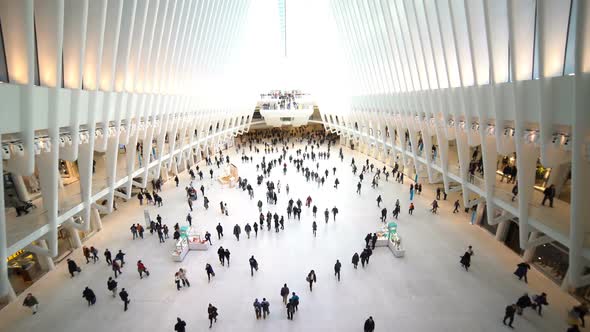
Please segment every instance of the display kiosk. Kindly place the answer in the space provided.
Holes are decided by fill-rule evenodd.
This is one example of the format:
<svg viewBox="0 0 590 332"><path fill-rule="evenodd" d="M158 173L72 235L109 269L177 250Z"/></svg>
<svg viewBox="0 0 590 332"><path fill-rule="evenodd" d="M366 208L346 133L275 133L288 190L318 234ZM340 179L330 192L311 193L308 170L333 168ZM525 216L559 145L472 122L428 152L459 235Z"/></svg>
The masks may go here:
<svg viewBox="0 0 590 332"><path fill-rule="evenodd" d="M206 240L192 227L190 227L187 233L187 237L189 250L198 250L205 251L209 249L209 245L207 245L207 240Z"/></svg>
<svg viewBox="0 0 590 332"><path fill-rule="evenodd" d="M397 224L393 222L390 222L387 227L388 229L388 246L393 253L395 257L399 258L404 257L405 253L405 249L402 247L401 242L401 238L397 232Z"/></svg>
<svg viewBox="0 0 590 332"><path fill-rule="evenodd" d="M173 261L182 262L189 250L187 237L185 237L181 236L181 237L177 242L175 246L175 249L171 254Z"/></svg>

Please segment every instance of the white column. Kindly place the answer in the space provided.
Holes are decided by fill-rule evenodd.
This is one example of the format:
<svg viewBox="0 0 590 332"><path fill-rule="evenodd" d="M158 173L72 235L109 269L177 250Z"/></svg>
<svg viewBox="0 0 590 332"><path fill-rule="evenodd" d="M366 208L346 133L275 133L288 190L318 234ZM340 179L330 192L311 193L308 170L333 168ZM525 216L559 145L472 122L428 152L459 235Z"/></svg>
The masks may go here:
<svg viewBox="0 0 590 332"><path fill-rule="evenodd" d="M48 271L54 270L55 266L53 259L51 257L44 255L39 255L38 253L37 257L40 265L43 270ZM36 241L36 244L40 247L46 250L49 250L49 248L46 240L41 239Z"/></svg>
<svg viewBox="0 0 590 332"><path fill-rule="evenodd" d="M528 248L524 251L523 256L523 260L526 262L531 262L534 258L535 253L537 245L532 247ZM529 236L529 242L534 240L538 238L540 236L539 232L535 231L532 231Z"/></svg>
<svg viewBox="0 0 590 332"><path fill-rule="evenodd" d="M8 297L9 300L12 301L17 298L15 294L8 277L8 268L7 259L8 255L7 244L6 219L5 207L4 204L0 204L0 297ZM4 202L4 177L0 177L0 202ZM0 174L3 174L3 162L0 162ZM2 154L2 150L0 150L0 155Z"/></svg>
<svg viewBox="0 0 590 332"><path fill-rule="evenodd" d="M91 226L94 231L99 231L103 228L102 223L101 217L99 212L98 209L97 209L93 207L91 210L91 217L90 215L91 221Z"/></svg>
<svg viewBox="0 0 590 332"><path fill-rule="evenodd" d="M73 227L68 227L67 229L69 233L72 240L72 244L74 248L80 248L82 247L82 243L77 229Z"/></svg>
<svg viewBox="0 0 590 332"><path fill-rule="evenodd" d="M28 189L27 189L23 179L22 175L11 173L11 178L14 184L16 192L17 192L19 199L23 201L27 201L30 199L29 196Z"/></svg>

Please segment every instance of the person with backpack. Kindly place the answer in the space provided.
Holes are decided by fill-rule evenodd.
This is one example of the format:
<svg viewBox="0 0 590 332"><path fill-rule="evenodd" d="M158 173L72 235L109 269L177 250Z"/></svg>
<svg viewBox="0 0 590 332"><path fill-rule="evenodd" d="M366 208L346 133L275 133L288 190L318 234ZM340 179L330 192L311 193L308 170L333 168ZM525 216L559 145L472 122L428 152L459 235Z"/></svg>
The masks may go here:
<svg viewBox="0 0 590 332"><path fill-rule="evenodd" d="M78 274L81 273L81 268L72 260L68 258L67 260L68 270L72 278L74 277L74 273L77 272Z"/></svg>
<svg viewBox="0 0 590 332"><path fill-rule="evenodd" d="M88 303L88 306L94 305L96 302L96 296L92 289L88 288L90 287L85 287L85 288L83 292L83 296L82 297L86 299Z"/></svg>
<svg viewBox="0 0 590 332"><path fill-rule="evenodd" d="M215 307L210 303L209 302L208 311L208 316L210 323L209 329L210 327L211 329L213 322L217 322L218 312L216 307ZM212 174L212 169L211 172Z"/></svg>
<svg viewBox="0 0 590 332"><path fill-rule="evenodd" d="M116 296L118 283L111 277L110 276L107 282L107 289L112 293L114 299Z"/></svg>

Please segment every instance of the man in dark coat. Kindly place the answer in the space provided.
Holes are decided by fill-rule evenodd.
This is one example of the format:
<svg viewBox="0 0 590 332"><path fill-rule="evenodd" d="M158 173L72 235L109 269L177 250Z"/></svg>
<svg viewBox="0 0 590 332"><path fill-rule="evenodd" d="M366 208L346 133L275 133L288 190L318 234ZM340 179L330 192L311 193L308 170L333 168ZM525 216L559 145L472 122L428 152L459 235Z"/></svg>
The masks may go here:
<svg viewBox="0 0 590 332"><path fill-rule="evenodd" d="M119 292L119 295L121 299L124 303L124 311L127 311L128 307L128 305L130 302L129 298L129 294L126 292L125 288L122 288L121 292Z"/></svg>
<svg viewBox="0 0 590 332"><path fill-rule="evenodd" d="M518 263L516 271L513 273L520 279L518 280L522 280L523 277L526 283L528 283L527 277L527 273L530 268L530 266L528 263L524 262L523 262L519 264Z"/></svg>
<svg viewBox="0 0 590 332"><path fill-rule="evenodd" d="M513 323L516 311L516 304L511 304L505 308L505 315L503 320L503 324L513 328L512 323ZM508 324L506 324L506 320L508 320Z"/></svg>
<svg viewBox="0 0 590 332"><path fill-rule="evenodd" d="M177 317L177 322L174 327L174 330L177 332L185 332L186 330L186 322L182 320L180 319L182 318Z"/></svg>
<svg viewBox="0 0 590 332"><path fill-rule="evenodd" d="M371 315L365 322L364 327L364 332L373 332L375 329L375 324L373 319Z"/></svg>
<svg viewBox="0 0 590 332"><path fill-rule="evenodd" d="M218 236L218 238L219 240L222 236L223 238L223 228L219 222L218 225L216 227L217 232Z"/></svg>

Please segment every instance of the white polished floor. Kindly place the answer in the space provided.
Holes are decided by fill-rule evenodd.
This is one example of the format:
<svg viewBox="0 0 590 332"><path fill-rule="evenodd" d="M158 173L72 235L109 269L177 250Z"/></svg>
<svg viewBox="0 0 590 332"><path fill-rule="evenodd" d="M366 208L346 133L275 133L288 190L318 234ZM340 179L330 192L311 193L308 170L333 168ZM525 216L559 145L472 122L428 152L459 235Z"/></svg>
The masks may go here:
<svg viewBox="0 0 590 332"><path fill-rule="evenodd" d="M480 227L470 225L467 214L452 215L452 201L442 202L439 215L433 216L427 211L434 194L425 184L423 196L417 196L414 216L408 217L409 181L404 186L382 178L378 189L370 189L370 176L365 177L361 197L355 193L357 178L353 178L350 166L352 151L346 150L343 164L337 157L337 149L333 149L330 161L320 160L320 170L331 169L326 185L320 188L314 183L307 183L291 164L285 177L279 167L273 170L271 180L281 180L281 192L277 206L271 206L270 211L286 215L287 197L304 200L309 193L318 207L318 235L313 238L311 209L304 208L301 221L287 220L284 232L260 231L257 239L247 239L244 232L239 242L230 234L236 222L242 226L258 219L257 200L264 199L265 186L255 186L256 198L250 202L246 191L221 187L217 181L209 179L206 166L206 194L211 201L209 211L203 210L200 191L192 224L213 234L213 247L207 252L190 251L183 263L174 263L169 255L174 245L172 239L161 245L148 231L144 240L131 240L130 223L143 221L143 209L136 199L119 206L119 210L103 219L104 229L84 244L97 246L101 254L100 263L86 265L79 249L72 257L82 266L83 272L71 280L64 262L29 289L40 301L40 312L33 316L22 305L22 298L0 311L0 331L172 331L177 316L187 321L187 331L203 331L208 327L207 304L212 303L218 308L220 316L213 329L221 331L361 331L365 319L370 315L374 317L377 331L509 331L501 322L505 307L525 292L532 294L547 292L549 304L541 318L530 309L516 319L514 325L517 331L566 331L565 312L575 301L534 269L529 274L529 285L518 281L512 273L520 258ZM353 253L362 251L365 235L378 229L380 212L374 199L381 193L390 214L396 198L401 200L402 212L398 224L407 256L398 260L387 248L376 248L367 268L354 270L350 262ZM179 189L169 180L163 192L164 207L149 207L153 219L158 212L170 229L177 221L184 225L188 208L183 187L189 184L188 175L183 173ZM127 288L131 299L129 310L124 313L121 300L112 298L106 288L107 277L113 275L101 255L107 246L113 253L122 248L127 254L123 276L118 278L119 286ZM278 292L284 283L300 295L300 305L293 321L288 321ZM252 304L255 297L269 299L271 315L266 321L255 319ZM176 291L173 273L181 267L188 269L192 287ZM232 151L232 162L238 166L240 175L255 184L256 170L254 164L242 164ZM470 243L476 252L469 273L459 266L459 257ZM220 245L231 250L231 268L221 267L215 252ZM89 308L81 297L84 286L90 286L98 296L96 305ZM341 210L335 222L324 223L322 211L335 205ZM137 259L142 260L152 274L141 281L134 267ZM315 269L318 281L311 294L304 279L311 268ZM258 260L261 269L251 278L247 259L253 254ZM341 283L335 280L332 268L337 258L343 263ZM208 285L204 267L208 261L215 268L216 276ZM214 231L218 221L224 226L225 238L218 242ZM228 202L230 217L222 216L219 210L219 200ZM333 188L332 166L341 183L338 190ZM354 152L358 165L366 158ZM291 189L289 197L284 190L287 182ZM255 162L259 162L264 154L254 155ZM266 155L267 160L279 155Z"/></svg>

